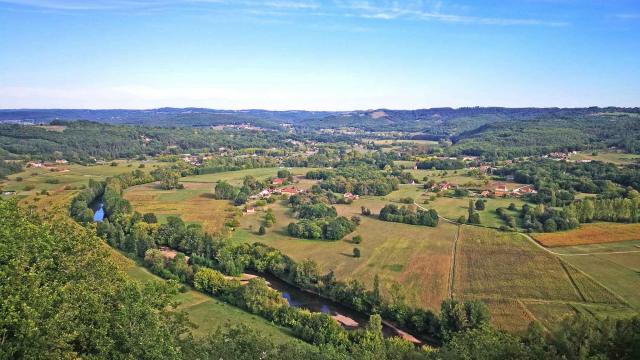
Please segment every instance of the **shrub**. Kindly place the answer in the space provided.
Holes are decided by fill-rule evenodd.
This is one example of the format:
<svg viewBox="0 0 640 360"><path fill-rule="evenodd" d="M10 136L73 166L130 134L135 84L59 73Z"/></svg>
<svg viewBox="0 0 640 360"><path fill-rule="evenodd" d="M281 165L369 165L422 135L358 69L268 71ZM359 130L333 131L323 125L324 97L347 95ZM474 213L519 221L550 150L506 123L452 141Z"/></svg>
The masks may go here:
<svg viewBox="0 0 640 360"><path fill-rule="evenodd" d="M361 256L360 251L358 248L354 248L353 251L353 257L355 258L359 258Z"/></svg>

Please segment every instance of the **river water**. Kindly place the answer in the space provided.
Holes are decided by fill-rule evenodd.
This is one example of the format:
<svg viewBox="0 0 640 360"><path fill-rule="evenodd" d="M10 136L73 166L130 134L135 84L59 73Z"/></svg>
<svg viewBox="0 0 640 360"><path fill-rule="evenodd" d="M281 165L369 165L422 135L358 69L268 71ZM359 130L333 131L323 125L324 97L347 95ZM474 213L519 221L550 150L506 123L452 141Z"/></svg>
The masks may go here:
<svg viewBox="0 0 640 360"><path fill-rule="evenodd" d="M263 278L268 281L271 287L281 293L284 298L288 301L290 306L309 310L313 312L319 312L327 314L333 317L341 323L346 329L356 329L366 327L369 319L368 315L354 310L313 293L302 290L283 281L273 275L261 273L252 273ZM396 329L388 325L383 324L382 332L386 337L401 336L400 332Z"/></svg>
<svg viewBox="0 0 640 360"><path fill-rule="evenodd" d="M94 203L91 207L94 212L94 215L93 220L96 222L102 222L104 219L104 204L99 201Z"/></svg>

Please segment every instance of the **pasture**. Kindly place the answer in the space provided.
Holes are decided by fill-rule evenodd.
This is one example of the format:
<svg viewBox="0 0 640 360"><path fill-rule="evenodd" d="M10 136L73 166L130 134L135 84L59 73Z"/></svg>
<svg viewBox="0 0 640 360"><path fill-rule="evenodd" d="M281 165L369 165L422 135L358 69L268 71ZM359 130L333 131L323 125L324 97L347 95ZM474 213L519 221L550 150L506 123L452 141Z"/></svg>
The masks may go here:
<svg viewBox="0 0 640 360"><path fill-rule="evenodd" d="M548 247L580 245L613 242L618 242L634 240L640 240L640 224L609 223L601 222L602 223L583 224L577 229L563 232L547 233L537 233L532 235L535 239L543 245Z"/></svg>

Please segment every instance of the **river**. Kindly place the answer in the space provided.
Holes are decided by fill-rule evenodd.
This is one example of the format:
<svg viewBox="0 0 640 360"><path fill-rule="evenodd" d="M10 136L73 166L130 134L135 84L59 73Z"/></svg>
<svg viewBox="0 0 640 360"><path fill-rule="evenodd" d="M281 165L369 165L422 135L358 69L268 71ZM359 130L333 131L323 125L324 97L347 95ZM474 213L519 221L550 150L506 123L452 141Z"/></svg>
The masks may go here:
<svg viewBox="0 0 640 360"><path fill-rule="evenodd" d="M103 202L99 201L95 201L90 207L94 212L93 222L102 222L104 219L104 214L105 216L104 210L104 206Z"/></svg>
<svg viewBox="0 0 640 360"><path fill-rule="evenodd" d="M310 292L302 290L283 281L273 275L261 273L252 273L263 278L268 281L271 287L281 293L284 298L288 301L290 306L309 310L313 312L319 312L327 314L331 316L339 322L344 327L348 329L357 329L366 327L369 319L368 315L359 312ZM414 343L418 344L423 343L409 334L398 329L388 322L383 320L382 331L385 337L400 336Z"/></svg>

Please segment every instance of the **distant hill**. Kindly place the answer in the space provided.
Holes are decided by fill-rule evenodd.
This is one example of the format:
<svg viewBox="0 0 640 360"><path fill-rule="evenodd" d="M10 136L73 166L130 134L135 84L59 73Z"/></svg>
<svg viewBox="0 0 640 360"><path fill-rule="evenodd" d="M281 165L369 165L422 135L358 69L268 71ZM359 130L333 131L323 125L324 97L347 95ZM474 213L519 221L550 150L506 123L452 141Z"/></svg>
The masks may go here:
<svg viewBox="0 0 640 360"><path fill-rule="evenodd" d="M400 131L421 133L433 137L443 137L461 134L477 129L487 124L516 121L577 118L610 114L618 116L626 114L640 116L640 108L513 108L491 107L466 107L464 108L437 108L410 110L399 110L381 109L346 111L306 111L302 110L282 111L273 111L256 109L240 110L222 110L202 108L163 108L144 110L110 109L104 110L72 109L32 109L0 110L0 122L15 122L48 123L57 120L73 121L78 120L87 120L111 124L118 124L171 127L202 127L206 126L248 124L266 128L279 128L283 123L302 129L312 129L351 127L371 131Z"/></svg>

